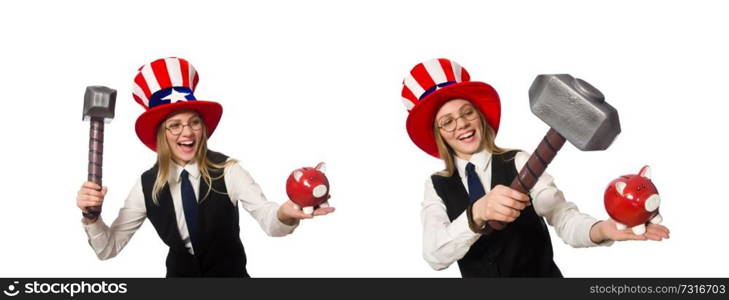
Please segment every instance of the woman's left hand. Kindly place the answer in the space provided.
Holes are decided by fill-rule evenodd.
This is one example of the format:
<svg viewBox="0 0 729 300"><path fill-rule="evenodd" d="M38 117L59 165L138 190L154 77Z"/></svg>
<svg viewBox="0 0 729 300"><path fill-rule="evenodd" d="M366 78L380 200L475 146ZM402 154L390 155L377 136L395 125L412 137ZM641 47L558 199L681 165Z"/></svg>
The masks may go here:
<svg viewBox="0 0 729 300"><path fill-rule="evenodd" d="M667 227L657 224L648 223L646 226L646 233L639 235L634 234L630 228L619 230L617 228L617 224L612 218L607 220L601 221L595 224L590 231L590 237L593 242L600 243L609 240L617 241L636 240L649 240L660 241L664 238L668 240L670 232Z"/></svg>
<svg viewBox="0 0 729 300"><path fill-rule="evenodd" d="M288 200L279 207L278 212L278 216L279 220L285 224L290 225L294 225L298 220L305 219L309 219L315 216L320 216L328 214L334 212L335 208L330 206L328 207L316 207L312 214L308 214L304 213L297 205L290 200Z"/></svg>

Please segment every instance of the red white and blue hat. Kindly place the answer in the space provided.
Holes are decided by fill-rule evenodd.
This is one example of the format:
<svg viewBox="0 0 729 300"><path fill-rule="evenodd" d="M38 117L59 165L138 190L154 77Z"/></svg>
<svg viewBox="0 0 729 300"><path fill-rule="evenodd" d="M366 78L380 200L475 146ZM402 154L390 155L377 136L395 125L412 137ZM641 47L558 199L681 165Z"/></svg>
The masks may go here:
<svg viewBox="0 0 729 300"><path fill-rule="evenodd" d="M199 81L199 77L194 67L185 59L173 57L156 60L139 68L138 72L134 79L133 94L135 100L147 110L138 117L135 127L139 139L148 147L156 152L156 136L158 127L171 113L181 110L188 109L196 111L206 125L208 137L212 135L220 120L222 113L222 106L217 102L197 100L193 93Z"/></svg>
<svg viewBox="0 0 729 300"><path fill-rule="evenodd" d="M498 133L501 109L499 97L495 89L488 84L482 82L470 81L469 73L461 66L455 62L444 58L440 58L423 62L415 66L405 78L403 82L402 99L409 113L406 123L407 131L412 141L422 150L435 157L440 157L433 131L436 113L445 102L454 99L464 99L469 101L482 112L488 124Z"/></svg>

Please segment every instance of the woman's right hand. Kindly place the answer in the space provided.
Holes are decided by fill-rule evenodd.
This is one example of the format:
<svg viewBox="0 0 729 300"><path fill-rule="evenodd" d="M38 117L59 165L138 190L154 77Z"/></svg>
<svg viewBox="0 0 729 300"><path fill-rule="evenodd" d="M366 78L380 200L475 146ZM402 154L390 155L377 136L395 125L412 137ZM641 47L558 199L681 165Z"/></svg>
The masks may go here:
<svg viewBox="0 0 729 300"><path fill-rule="evenodd" d="M506 223L512 222L518 218L522 210L531 204L527 195L504 185L497 185L488 193L473 204L472 211L474 220L479 227L482 227L486 221L498 221Z"/></svg>
<svg viewBox="0 0 729 300"><path fill-rule="evenodd" d="M90 181L88 181L83 183L77 195L77 205L83 212L87 212L89 207L101 206L107 191L107 187L102 187L95 183ZM84 218L84 221L88 224L96 222L97 219L89 220L91 219Z"/></svg>

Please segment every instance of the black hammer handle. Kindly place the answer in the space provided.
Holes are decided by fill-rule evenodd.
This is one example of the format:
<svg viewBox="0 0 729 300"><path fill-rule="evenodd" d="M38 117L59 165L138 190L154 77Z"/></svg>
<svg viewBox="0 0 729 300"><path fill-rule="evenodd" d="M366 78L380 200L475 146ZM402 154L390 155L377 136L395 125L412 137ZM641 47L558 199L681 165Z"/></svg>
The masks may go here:
<svg viewBox="0 0 729 300"><path fill-rule="evenodd" d="M515 179L511 183L510 188L514 189L523 193L528 194L548 166L566 141L564 137L555 130L550 128L550 129L530 157ZM496 230L502 230L508 224L497 221L489 221L489 226Z"/></svg>
<svg viewBox="0 0 729 300"><path fill-rule="evenodd" d="M89 148L88 165L88 180L102 186L102 168L103 148L104 126L104 121L100 118L91 118L90 123ZM95 206L93 207L89 207L86 212L83 213L84 217L92 220L97 219L101 212L101 206Z"/></svg>

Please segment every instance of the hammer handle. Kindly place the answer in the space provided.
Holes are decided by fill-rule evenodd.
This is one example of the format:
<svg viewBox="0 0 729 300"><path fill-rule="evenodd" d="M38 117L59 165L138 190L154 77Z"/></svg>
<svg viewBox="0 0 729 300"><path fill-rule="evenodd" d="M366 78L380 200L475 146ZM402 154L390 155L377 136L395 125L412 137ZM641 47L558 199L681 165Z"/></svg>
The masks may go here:
<svg viewBox="0 0 729 300"><path fill-rule="evenodd" d="M103 148L104 126L103 119L97 118L91 118L90 123L89 144L88 167L88 181L94 182L100 186L102 185L102 168ZM92 220L97 219L101 212L101 206L95 206L93 207L88 207L86 212L83 213L83 216Z"/></svg>
<svg viewBox="0 0 729 300"><path fill-rule="evenodd" d="M514 179L509 187L526 194L532 189L547 167L551 162L566 141L564 137L552 128L550 129L530 157L515 179ZM502 230L506 225L506 223L495 221L489 221L489 226L496 230Z"/></svg>

